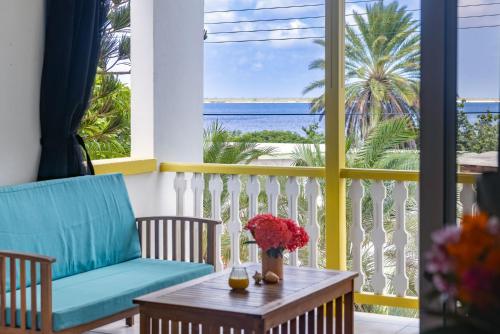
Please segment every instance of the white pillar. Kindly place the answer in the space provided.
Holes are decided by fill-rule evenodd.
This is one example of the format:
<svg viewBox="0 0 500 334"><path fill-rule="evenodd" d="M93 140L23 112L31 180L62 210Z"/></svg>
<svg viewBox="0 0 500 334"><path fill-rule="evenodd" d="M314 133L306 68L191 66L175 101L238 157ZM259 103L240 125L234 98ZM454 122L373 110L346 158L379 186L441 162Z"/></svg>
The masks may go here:
<svg viewBox="0 0 500 334"><path fill-rule="evenodd" d="M172 161L179 162L202 162L203 134L203 51L204 6L203 0L131 0L131 51L132 73L131 79L132 93L132 157L155 157L160 162ZM142 179L128 183L130 192L135 190L151 201L155 200L155 205L149 207L150 214L175 214L175 195L173 191L173 176L160 174L153 180L147 180L148 190L140 188ZM151 195L144 195L147 190ZM191 200L188 195L187 202Z"/></svg>

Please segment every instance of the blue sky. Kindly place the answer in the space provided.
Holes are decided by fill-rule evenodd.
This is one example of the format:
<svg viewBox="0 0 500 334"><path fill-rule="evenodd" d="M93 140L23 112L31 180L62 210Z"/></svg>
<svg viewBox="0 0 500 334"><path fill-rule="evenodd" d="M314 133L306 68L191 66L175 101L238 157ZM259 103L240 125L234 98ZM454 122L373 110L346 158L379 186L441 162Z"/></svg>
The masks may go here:
<svg viewBox="0 0 500 334"><path fill-rule="evenodd" d="M323 49L309 40L292 40L284 41L216 44L205 43L205 98L301 97L303 88L310 82L321 78L321 73L317 71L308 71L308 65L312 60L323 57ZM495 28L460 30L459 37L459 95L463 97L486 98L500 97L500 27ZM205 22L235 21L324 15L324 7L301 8L205 14ZM229 31L324 26L324 19L297 19L288 21L206 25L209 33ZM283 6L321 3L324 0L205 0L205 11ZM209 35L208 41L212 42L232 40L321 36L325 33L321 29ZM500 5L465 7L459 8L459 16L471 16L489 14L500 14ZM500 16L460 19L461 27L500 24ZM365 4L346 4L346 13L365 12ZM420 0L398 0L409 9L420 9ZM493 0L459 0L461 6L473 4L484 4L497 2ZM420 19L420 13L416 11L412 13L416 19ZM348 15L347 22L352 19ZM318 95L314 93L308 96Z"/></svg>

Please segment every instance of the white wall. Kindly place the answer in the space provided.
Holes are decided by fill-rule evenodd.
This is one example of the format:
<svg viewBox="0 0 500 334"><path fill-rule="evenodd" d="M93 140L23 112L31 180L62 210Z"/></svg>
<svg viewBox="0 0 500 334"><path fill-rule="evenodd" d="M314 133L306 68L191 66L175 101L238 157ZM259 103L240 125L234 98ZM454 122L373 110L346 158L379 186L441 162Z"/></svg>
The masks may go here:
<svg viewBox="0 0 500 334"><path fill-rule="evenodd" d="M44 1L22 0L0 0L0 157L0 185L14 184L32 181L36 179L40 151L39 106L39 97L41 74L43 62L44 28Z"/></svg>

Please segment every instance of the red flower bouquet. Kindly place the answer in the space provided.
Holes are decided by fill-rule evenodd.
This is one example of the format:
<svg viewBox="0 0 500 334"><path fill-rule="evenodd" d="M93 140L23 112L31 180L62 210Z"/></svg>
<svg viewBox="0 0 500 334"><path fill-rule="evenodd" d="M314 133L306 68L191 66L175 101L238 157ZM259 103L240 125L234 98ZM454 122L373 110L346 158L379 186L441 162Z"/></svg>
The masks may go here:
<svg viewBox="0 0 500 334"><path fill-rule="evenodd" d="M294 221L290 219L276 217L270 214L260 214L249 220L245 228L247 230L251 233L257 245L267 254L275 258L282 257L285 250L292 252L304 246L308 243L309 239L307 232Z"/></svg>

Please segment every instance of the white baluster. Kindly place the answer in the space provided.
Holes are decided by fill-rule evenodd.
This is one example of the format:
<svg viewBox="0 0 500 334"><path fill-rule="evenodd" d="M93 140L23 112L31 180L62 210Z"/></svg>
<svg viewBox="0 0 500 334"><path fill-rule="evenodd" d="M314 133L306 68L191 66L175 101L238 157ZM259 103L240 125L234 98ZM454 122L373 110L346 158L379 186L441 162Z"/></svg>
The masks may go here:
<svg viewBox="0 0 500 334"><path fill-rule="evenodd" d="M258 176L252 175L248 178L247 189L247 193L249 200L248 215L250 219L258 214L258 198L260 191L260 186ZM249 244L249 261L255 263L258 261L258 249L256 244ZM251 234L248 230L247 232L249 240L254 240Z"/></svg>
<svg viewBox="0 0 500 334"><path fill-rule="evenodd" d="M470 215L474 213L473 208L475 200L475 193L474 186L471 184L462 184L462 189L460 193L460 199L462 206L463 210L463 214L467 214Z"/></svg>
<svg viewBox="0 0 500 334"><path fill-rule="evenodd" d="M288 206L288 217L298 223L298 205L299 185L296 177L289 177L286 184L286 190ZM290 253L289 264L293 266L299 266L298 255L298 251L293 251L295 252Z"/></svg>
<svg viewBox="0 0 500 334"><path fill-rule="evenodd" d="M362 226L362 200L364 196L364 189L360 179L353 179L348 194L351 200L352 212L352 224L350 232L350 237L352 248L352 269L360 274L354 281L354 288L356 292L361 291L365 281L365 275L362 266L362 244L365 238L365 232Z"/></svg>
<svg viewBox="0 0 500 334"><path fill-rule="evenodd" d="M309 178L306 184L305 189L305 193L307 200L308 205L307 222L306 229L308 233L310 238L309 245L309 266L316 268L318 268L318 245L320 233L320 227L318 223L317 215L318 195L319 197L320 186L317 180L313 178Z"/></svg>
<svg viewBox="0 0 500 334"><path fill-rule="evenodd" d="M230 219L228 225L228 231L230 235L231 249L231 264L234 266L241 264L240 257L240 238L242 229L241 225L241 221L239 216L240 212L240 202L239 204L241 189L241 183L239 175L230 175L228 183L228 190L230 198Z"/></svg>
<svg viewBox="0 0 500 334"><path fill-rule="evenodd" d="M185 173L176 173L174 181L174 186L176 194L176 216L183 216L185 211L185 201L187 186L187 182L185 177ZM176 225L176 235L171 237L176 239L176 248L177 249L173 250L178 258L180 258L181 250L181 232L180 228L183 228L178 221L173 220L172 223Z"/></svg>
<svg viewBox="0 0 500 334"><path fill-rule="evenodd" d="M221 176L217 174L213 174L210 178L209 185L209 189L211 196L211 218L217 220L221 220L221 196L223 189L223 182ZM215 238L216 250L215 267L216 271L222 270L223 266L222 258L221 253L221 245L222 225L217 225Z"/></svg>
<svg viewBox="0 0 500 334"><path fill-rule="evenodd" d="M376 294L383 294L385 288L386 280L384 273L384 247L386 240L386 233L383 224L384 211L383 206L386 195L386 190L382 181L374 181L374 182L371 188L371 194L373 205L373 229L371 233L372 240L374 247L374 259L375 271L372 280L372 286Z"/></svg>
<svg viewBox="0 0 500 334"><path fill-rule="evenodd" d="M198 173L194 173L191 180L191 188L193 195L193 217L203 217L203 201L204 183L204 179L202 174ZM201 259L198 258L199 252L199 241L196 236L194 240L190 240L193 244L194 257L194 261L197 262ZM199 228L197 223L195 223L193 232L195 236L198 235Z"/></svg>
<svg viewBox="0 0 500 334"><path fill-rule="evenodd" d="M406 203L408 196L408 191L404 182L396 182L394 188L393 192L395 211L396 224L393 238L396 250L396 268L393 282L395 290L397 296L405 296L408 288L408 278L406 272L406 248L408 240L408 234L406 230Z"/></svg>
<svg viewBox="0 0 500 334"><path fill-rule="evenodd" d="M185 174L181 172L177 172L174 181L174 187L176 194L176 215L179 216L183 216L184 214L184 207L185 197L187 186L186 177L185 179Z"/></svg>
<svg viewBox="0 0 500 334"><path fill-rule="evenodd" d="M268 203L268 213L275 215L279 214L278 213L278 199L280 192L280 186L278 180L276 176L270 176L267 178L266 185L266 191Z"/></svg>

